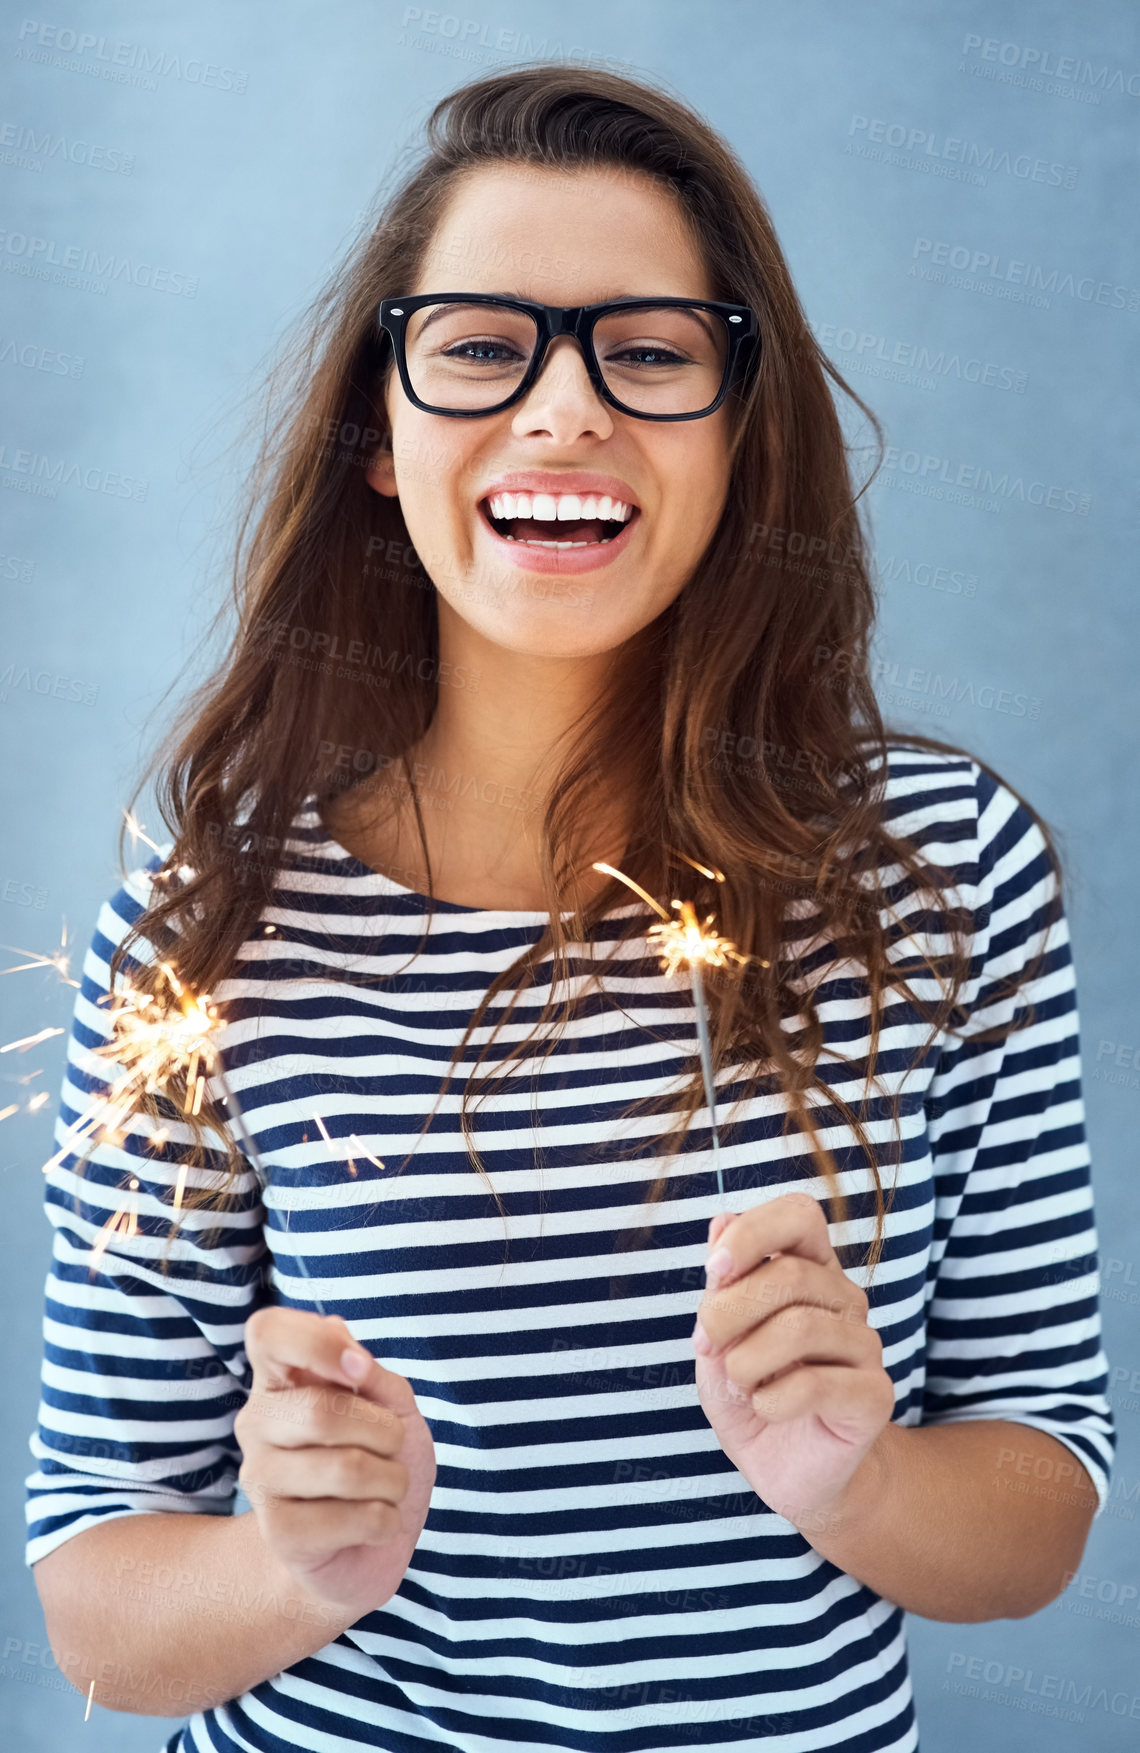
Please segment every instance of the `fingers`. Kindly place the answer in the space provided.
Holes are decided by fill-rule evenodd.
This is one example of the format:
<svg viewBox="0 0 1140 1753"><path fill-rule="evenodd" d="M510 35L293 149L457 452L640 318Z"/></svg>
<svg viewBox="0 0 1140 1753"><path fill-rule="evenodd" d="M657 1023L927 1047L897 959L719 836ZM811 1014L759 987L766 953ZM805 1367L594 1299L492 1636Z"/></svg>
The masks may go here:
<svg viewBox="0 0 1140 1753"><path fill-rule="evenodd" d="M343 1549L364 1545L387 1545L401 1533L401 1511L389 1502L377 1499L362 1501L323 1500L319 1501L282 1498L260 1512L271 1519L272 1548L287 1566L300 1572L322 1564Z"/></svg>
<svg viewBox="0 0 1140 1753"><path fill-rule="evenodd" d="M841 1271L830 1241L826 1215L820 1202L809 1193L790 1193L729 1218L712 1243L708 1266L717 1272L722 1283L751 1270L771 1254L790 1252ZM723 1252L728 1263L712 1268L712 1261Z"/></svg>
<svg viewBox="0 0 1140 1753"><path fill-rule="evenodd" d="M771 1423L787 1422L813 1415L831 1424L876 1428L888 1422L894 1412L895 1398L892 1380L884 1371L877 1374L835 1366L805 1367L795 1369L777 1381L753 1391L751 1396L754 1409L758 1416Z"/></svg>
<svg viewBox="0 0 1140 1753"><path fill-rule="evenodd" d="M255 1440L285 1449L355 1445L381 1456L395 1455L404 1440L405 1427L397 1411L342 1388L319 1383L268 1393L253 1391L235 1419L235 1433L246 1451Z"/></svg>
<svg viewBox="0 0 1140 1753"><path fill-rule="evenodd" d="M783 1253L723 1288L709 1286L701 1302L698 1318L715 1351L731 1346L760 1324L769 1325L780 1311L799 1306L822 1311L834 1324L866 1328L869 1302L865 1292L841 1271L837 1273L802 1255Z"/></svg>
<svg viewBox="0 0 1140 1753"><path fill-rule="evenodd" d="M267 1305L255 1311L246 1322L244 1336L246 1353L260 1387L270 1392L289 1383L289 1370L304 1370L353 1388L358 1380L345 1369L341 1354L346 1351L358 1352L367 1364L371 1356L356 1341L341 1317L324 1317L314 1312L275 1305Z"/></svg>
<svg viewBox="0 0 1140 1753"><path fill-rule="evenodd" d="M825 1312L798 1307L783 1310L724 1352L724 1368L729 1380L747 1394L752 1394L775 1377L806 1365L845 1368L848 1373L870 1369L881 1370L882 1346L877 1334L870 1327L839 1321Z"/></svg>
<svg viewBox="0 0 1140 1753"><path fill-rule="evenodd" d="M403 1501L409 1482L408 1468L396 1459L383 1459L363 1447L345 1446L334 1449L272 1449L262 1458L257 1479L242 1487L251 1503L282 1499L309 1500L327 1498L352 1502L378 1500L396 1505Z"/></svg>
<svg viewBox="0 0 1140 1753"><path fill-rule="evenodd" d="M708 1246L712 1248L729 1223L733 1221L737 1214L732 1212L720 1212L715 1215L710 1224L707 1239Z"/></svg>
<svg viewBox="0 0 1140 1753"><path fill-rule="evenodd" d="M246 1456L258 1455L257 1479L264 1480L263 1450L359 1447L385 1459L395 1455L405 1439L403 1416L416 1405L408 1380L380 1366L354 1338L342 1319L272 1304L254 1312L245 1323L246 1352L253 1368L253 1388L235 1418L235 1433ZM341 1369L341 1356L349 1349L366 1361L367 1373L358 1384Z"/></svg>
<svg viewBox="0 0 1140 1753"><path fill-rule="evenodd" d="M408 1412L415 1399L405 1378L383 1368L354 1337L343 1318L277 1305L265 1305L247 1319L244 1332L246 1354L253 1371L254 1390L271 1393L294 1387L297 1375L306 1373L317 1380L346 1386L372 1402ZM345 1353L358 1356L365 1371L359 1378L345 1369Z"/></svg>

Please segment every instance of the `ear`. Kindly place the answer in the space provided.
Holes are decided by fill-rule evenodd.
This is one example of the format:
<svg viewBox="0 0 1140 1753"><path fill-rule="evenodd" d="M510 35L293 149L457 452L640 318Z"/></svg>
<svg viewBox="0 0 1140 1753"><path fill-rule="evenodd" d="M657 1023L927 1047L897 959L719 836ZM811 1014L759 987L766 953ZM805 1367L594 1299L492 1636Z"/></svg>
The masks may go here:
<svg viewBox="0 0 1140 1753"><path fill-rule="evenodd" d="M395 476L393 452L385 445L378 450L365 470L365 478L370 487L382 495L395 498L399 495Z"/></svg>

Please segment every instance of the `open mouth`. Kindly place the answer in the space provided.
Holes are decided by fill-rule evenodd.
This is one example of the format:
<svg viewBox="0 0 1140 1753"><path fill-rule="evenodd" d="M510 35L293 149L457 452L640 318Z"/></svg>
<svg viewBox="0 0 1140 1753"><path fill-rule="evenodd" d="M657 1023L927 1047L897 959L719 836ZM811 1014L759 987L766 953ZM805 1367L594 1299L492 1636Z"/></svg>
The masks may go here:
<svg viewBox="0 0 1140 1753"><path fill-rule="evenodd" d="M590 518L558 519L527 517L505 517L493 515L488 497L479 502L479 511L494 532L503 539L530 546L554 550L603 545L613 541L640 516L639 508L631 506L627 518Z"/></svg>

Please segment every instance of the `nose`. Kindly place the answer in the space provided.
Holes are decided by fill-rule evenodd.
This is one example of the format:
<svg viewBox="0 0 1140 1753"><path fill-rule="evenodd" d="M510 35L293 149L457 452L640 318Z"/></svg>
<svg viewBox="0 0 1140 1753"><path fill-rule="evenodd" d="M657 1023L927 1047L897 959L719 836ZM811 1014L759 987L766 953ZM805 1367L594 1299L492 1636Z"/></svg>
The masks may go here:
<svg viewBox="0 0 1140 1753"><path fill-rule="evenodd" d="M518 434L546 431L560 442L570 441L584 431L606 437L613 429L611 411L590 380L581 343L573 335L561 335L551 341L537 378L514 412L513 430Z"/></svg>

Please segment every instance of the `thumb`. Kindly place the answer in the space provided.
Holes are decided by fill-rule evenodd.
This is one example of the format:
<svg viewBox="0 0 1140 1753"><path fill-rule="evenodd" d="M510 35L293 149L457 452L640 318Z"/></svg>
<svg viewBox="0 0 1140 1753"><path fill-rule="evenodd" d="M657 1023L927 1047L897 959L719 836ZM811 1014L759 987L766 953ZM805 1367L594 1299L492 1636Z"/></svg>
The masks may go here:
<svg viewBox="0 0 1140 1753"><path fill-rule="evenodd" d="M407 1378L387 1368L376 1358L366 1359L362 1352L358 1351L354 1355L359 1358L364 1368L364 1375L357 1376L356 1370L346 1370L353 1378L351 1392L398 1414L406 1414L416 1406L414 1392ZM349 1357L350 1351L348 1347L340 1356L343 1364Z"/></svg>
<svg viewBox="0 0 1140 1753"><path fill-rule="evenodd" d="M733 1212L722 1212L715 1215L710 1224L707 1238L710 1249L737 1214Z"/></svg>

